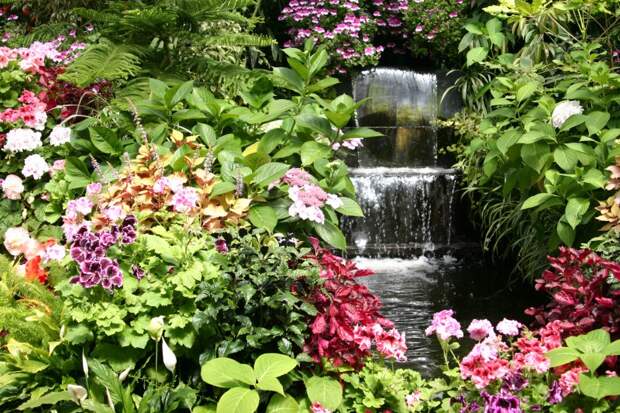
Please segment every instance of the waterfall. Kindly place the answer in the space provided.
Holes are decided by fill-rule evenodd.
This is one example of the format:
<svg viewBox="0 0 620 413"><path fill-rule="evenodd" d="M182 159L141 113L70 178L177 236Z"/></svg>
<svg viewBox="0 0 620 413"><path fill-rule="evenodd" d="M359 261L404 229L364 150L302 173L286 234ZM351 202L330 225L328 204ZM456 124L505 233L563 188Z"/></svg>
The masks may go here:
<svg viewBox="0 0 620 413"><path fill-rule="evenodd" d="M440 103L443 78L440 74L418 72L388 68L377 68L360 73L353 81L353 95L356 100L369 99L357 112L356 125L371 127L383 133L384 137L365 140L365 148L358 151L354 159L350 159L352 181L356 189L359 202L365 214L364 218L346 219L343 224L352 250L356 255L404 258L422 254L431 255L439 249L444 250L452 243L454 226L453 199L455 195L457 175L455 170L446 167L438 162L438 130L433 122L441 115L449 115L457 106L450 101Z"/></svg>

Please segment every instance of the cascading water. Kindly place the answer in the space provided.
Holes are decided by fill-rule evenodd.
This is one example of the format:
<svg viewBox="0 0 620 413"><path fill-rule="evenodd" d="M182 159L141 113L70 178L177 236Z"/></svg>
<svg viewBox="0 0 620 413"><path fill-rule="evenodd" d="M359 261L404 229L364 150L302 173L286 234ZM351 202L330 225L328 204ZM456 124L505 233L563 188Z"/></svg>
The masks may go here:
<svg viewBox="0 0 620 413"><path fill-rule="evenodd" d="M370 98L357 112L357 125L370 127L383 133L384 137L365 140L365 147L348 160L351 167L351 178L357 191L357 197L366 217L345 220L343 224L349 241L350 251L360 266L373 269L376 274L365 281L371 290L382 298L384 314L395 322L396 327L407 336L409 364L424 373L436 372L443 356L433 337L425 337L424 331L436 311L452 307L464 325L474 318L487 318L497 322L499 315L517 318L531 294L524 300L519 294L502 292L504 275L495 271L481 260L477 254L459 253L463 258L458 260L447 254L459 251L462 245L455 242L455 192L458 175L438 158L438 142L442 137L433 122L439 117L447 117L458 110L458 102L451 98L439 103L448 79L440 74L380 68L362 72L353 82L353 95L358 100Z"/></svg>
<svg viewBox="0 0 620 413"><path fill-rule="evenodd" d="M401 257L424 254L431 255L438 249L443 250L449 246L453 237L454 219L452 209L456 183L456 171L441 166L438 160L438 131L434 124L440 113L453 112L455 105L449 100L450 104L440 104L440 75L387 68L379 68L363 72L353 80L353 95L356 100L369 99L357 112L357 125L372 127L386 136L366 141L366 147L358 152L351 174L365 218L347 220L344 224L351 246L358 255Z"/></svg>

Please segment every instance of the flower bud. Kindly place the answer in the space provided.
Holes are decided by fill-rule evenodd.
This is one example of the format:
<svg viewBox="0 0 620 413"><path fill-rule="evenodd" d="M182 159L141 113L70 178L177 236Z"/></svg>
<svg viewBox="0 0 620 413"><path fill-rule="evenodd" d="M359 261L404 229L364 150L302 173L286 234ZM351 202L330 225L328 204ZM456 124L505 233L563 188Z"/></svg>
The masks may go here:
<svg viewBox="0 0 620 413"><path fill-rule="evenodd" d="M77 404L81 405L81 404L87 397L87 391L84 387L79 385L70 384L67 386L67 390L72 400Z"/></svg>
<svg viewBox="0 0 620 413"><path fill-rule="evenodd" d="M162 339L162 354L163 362L165 366L170 372L174 373L175 368L177 363L177 359L174 353L166 343L165 339Z"/></svg>
<svg viewBox="0 0 620 413"><path fill-rule="evenodd" d="M163 316L162 316L152 318L147 329L147 331L152 339L156 341L160 340L163 334L164 329L164 325L165 325Z"/></svg>

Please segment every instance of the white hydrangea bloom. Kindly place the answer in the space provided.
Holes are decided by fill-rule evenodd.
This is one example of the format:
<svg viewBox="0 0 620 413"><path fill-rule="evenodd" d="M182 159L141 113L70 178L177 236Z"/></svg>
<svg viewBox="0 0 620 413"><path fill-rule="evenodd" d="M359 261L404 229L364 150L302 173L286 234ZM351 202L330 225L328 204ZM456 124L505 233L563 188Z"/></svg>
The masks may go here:
<svg viewBox="0 0 620 413"><path fill-rule="evenodd" d="M583 108L578 101L564 101L556 105L552 114L552 123L555 128L560 128L566 121L571 116L583 113Z"/></svg>
<svg viewBox="0 0 620 413"><path fill-rule="evenodd" d="M50 170L50 168L44 158L37 154L34 154L27 157L24 162L24 166L22 170L23 177L31 177L36 180L40 179L42 176Z"/></svg>
<svg viewBox="0 0 620 413"><path fill-rule="evenodd" d="M42 146L41 137L41 133L33 131L32 129L22 128L17 128L8 132L6 138L6 142L3 149L8 152L14 152L31 151Z"/></svg>
<svg viewBox="0 0 620 413"><path fill-rule="evenodd" d="M69 142L71 138L71 129L69 128L58 125L53 128L49 136L51 146L59 146L65 144Z"/></svg>

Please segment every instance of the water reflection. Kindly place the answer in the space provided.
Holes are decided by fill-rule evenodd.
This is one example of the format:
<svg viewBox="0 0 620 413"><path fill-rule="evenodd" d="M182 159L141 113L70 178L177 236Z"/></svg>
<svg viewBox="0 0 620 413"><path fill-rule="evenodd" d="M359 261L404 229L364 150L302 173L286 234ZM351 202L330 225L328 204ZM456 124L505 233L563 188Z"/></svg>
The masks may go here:
<svg viewBox="0 0 620 413"><path fill-rule="evenodd" d="M398 329L406 334L407 343L409 348L407 365L418 370L427 376L438 374L438 367L442 362L442 353L434 337L426 337L424 331L432 319L432 314L443 309L452 308L456 313L456 318L461 322L464 331L473 318L486 318L495 324L504 317L517 319L525 323L530 323L523 311L526 307L538 303L540 298L530 288L521 286L506 287L507 274L480 261L467 259L459 260L447 256L442 258L432 259L423 257L411 260L395 259L371 259L358 257L354 260L362 267L371 268L377 273L373 276L367 277L364 281L372 291L379 295L384 303L383 314L395 322Z"/></svg>

